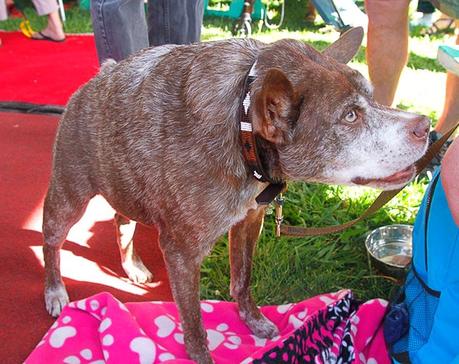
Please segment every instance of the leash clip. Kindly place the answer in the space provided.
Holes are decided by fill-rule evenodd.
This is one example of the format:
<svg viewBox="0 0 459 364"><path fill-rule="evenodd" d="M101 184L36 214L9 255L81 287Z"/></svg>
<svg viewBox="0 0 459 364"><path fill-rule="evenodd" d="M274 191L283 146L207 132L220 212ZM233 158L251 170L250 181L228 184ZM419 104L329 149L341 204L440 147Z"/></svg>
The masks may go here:
<svg viewBox="0 0 459 364"><path fill-rule="evenodd" d="M280 238L281 234L281 227L283 220L283 210L284 200L282 194L280 194L275 197L274 201L275 211L275 221L276 227L275 236Z"/></svg>

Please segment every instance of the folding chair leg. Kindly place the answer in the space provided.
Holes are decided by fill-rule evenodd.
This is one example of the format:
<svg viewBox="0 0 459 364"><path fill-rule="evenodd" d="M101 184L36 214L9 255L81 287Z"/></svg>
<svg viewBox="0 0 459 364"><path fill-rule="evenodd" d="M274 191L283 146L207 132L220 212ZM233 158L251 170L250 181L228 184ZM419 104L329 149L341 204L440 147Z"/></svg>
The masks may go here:
<svg viewBox="0 0 459 364"><path fill-rule="evenodd" d="M62 22L64 22L66 21L66 17L64 7L63 0L56 0L58 1L59 11L61 18Z"/></svg>

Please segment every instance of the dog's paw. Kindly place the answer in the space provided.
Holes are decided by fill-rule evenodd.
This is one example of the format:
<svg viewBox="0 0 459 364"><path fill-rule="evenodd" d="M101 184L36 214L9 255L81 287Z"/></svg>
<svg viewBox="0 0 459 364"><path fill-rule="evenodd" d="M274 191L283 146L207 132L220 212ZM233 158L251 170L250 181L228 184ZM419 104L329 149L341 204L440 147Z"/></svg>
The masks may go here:
<svg viewBox="0 0 459 364"><path fill-rule="evenodd" d="M244 320L255 336L262 338L266 338L270 339L275 337L279 335L279 331L275 324L268 319L262 315L261 318L255 319L256 318L248 319Z"/></svg>
<svg viewBox="0 0 459 364"><path fill-rule="evenodd" d="M69 300L68 295L64 286L59 286L51 288L46 288L44 292L46 309L50 315L54 317L58 317L62 311L64 307L68 304Z"/></svg>
<svg viewBox="0 0 459 364"><path fill-rule="evenodd" d="M153 277L152 273L148 270L140 260L135 261L125 261L122 265L125 272L131 281L135 283L147 283L152 281Z"/></svg>

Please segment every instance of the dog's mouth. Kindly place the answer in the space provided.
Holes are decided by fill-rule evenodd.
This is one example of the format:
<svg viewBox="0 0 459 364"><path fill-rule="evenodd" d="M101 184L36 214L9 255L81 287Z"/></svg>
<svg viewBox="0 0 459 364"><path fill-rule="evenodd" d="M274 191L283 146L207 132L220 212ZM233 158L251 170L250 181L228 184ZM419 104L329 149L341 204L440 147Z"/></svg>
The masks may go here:
<svg viewBox="0 0 459 364"><path fill-rule="evenodd" d="M404 169L384 178L369 178L357 177L352 179L353 183L358 185L379 184L399 185L407 182L412 179L415 173L416 169L415 165L413 164Z"/></svg>

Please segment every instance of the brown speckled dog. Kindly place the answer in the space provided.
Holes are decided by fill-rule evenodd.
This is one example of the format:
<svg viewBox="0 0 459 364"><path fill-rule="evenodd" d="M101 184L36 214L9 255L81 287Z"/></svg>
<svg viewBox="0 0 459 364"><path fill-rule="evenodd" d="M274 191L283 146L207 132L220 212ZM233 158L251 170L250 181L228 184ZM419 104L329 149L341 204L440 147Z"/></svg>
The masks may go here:
<svg viewBox="0 0 459 364"><path fill-rule="evenodd" d="M398 187L412 178L414 173L413 163L426 151L429 122L423 117L380 106L373 101L371 87L361 75L344 64L352 58L361 42L362 30L358 29L347 34L322 53L298 41L284 40L269 44L247 39L237 39L186 46L166 46L144 50L120 63L107 62L98 74L73 96L61 121L55 143L52 177L44 208L44 253L46 269L45 292L46 307L50 314L57 316L69 299L60 274L59 251L71 226L80 218L89 200L96 194L102 194L117 212L118 237L124 269L133 281L142 282L151 280L151 275L135 253L132 241L135 222L157 226L174 298L178 306L183 326L186 347L190 357L200 363L212 362L200 316L199 294L200 265L218 237L229 230L231 269L231 294L238 303L242 319L258 337L274 337L278 329L261 314L252 298L249 288L253 250L263 223L264 208L257 205L254 199L265 186L250 174L241 152L238 112L247 73L255 62L256 77L251 87L252 105L249 111L265 169L273 179L348 184L363 184L384 188Z"/></svg>

